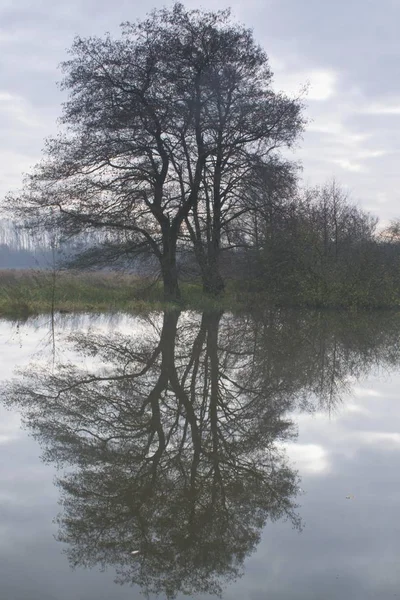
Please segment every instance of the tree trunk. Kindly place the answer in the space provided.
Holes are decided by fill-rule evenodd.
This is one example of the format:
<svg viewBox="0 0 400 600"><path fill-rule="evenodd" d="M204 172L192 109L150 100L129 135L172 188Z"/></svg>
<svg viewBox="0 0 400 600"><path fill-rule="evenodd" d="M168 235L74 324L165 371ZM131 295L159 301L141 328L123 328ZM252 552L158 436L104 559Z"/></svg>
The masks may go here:
<svg viewBox="0 0 400 600"><path fill-rule="evenodd" d="M203 272L203 292L214 297L218 297L224 292L225 286L223 279L220 272L219 257L220 257L219 240L219 235L214 235L213 239L209 245L207 255L207 262L206 267Z"/></svg>
<svg viewBox="0 0 400 600"><path fill-rule="evenodd" d="M161 269L163 281L164 295L164 300L169 301L179 301L181 298L180 290L178 281L178 277L176 265L176 261L171 259L169 256L163 256L161 260Z"/></svg>
<svg viewBox="0 0 400 600"><path fill-rule="evenodd" d="M206 270L203 275L203 292L208 295L215 297L220 296L224 292L225 286L224 282L220 273L217 263L211 264L209 263Z"/></svg>
<svg viewBox="0 0 400 600"><path fill-rule="evenodd" d="M209 359L209 380L211 385L209 399L210 422L212 438L212 456L214 472L214 481L218 481L222 487L222 478L220 470L221 457L220 454L220 448L222 441L219 431L219 423L218 408L222 400L219 394L220 376L220 368L218 350L218 336L220 320L222 316L222 311L207 313L202 318L207 325L207 352Z"/></svg>
<svg viewBox="0 0 400 600"><path fill-rule="evenodd" d="M163 280L164 294L164 300L173 302L181 300L181 296L178 279L178 274L176 260L176 239L171 235L171 231L163 235L163 252L160 259L161 265L161 271Z"/></svg>

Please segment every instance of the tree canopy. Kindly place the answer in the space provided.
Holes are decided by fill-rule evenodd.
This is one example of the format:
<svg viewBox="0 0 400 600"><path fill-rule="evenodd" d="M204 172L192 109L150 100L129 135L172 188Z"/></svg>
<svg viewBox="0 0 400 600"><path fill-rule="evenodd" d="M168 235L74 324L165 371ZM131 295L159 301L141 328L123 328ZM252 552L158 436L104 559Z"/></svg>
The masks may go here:
<svg viewBox="0 0 400 600"><path fill-rule="evenodd" d="M186 232L194 246L206 291L217 294L223 287L218 265L221 236L226 226L244 214L245 185L253 171L276 164L279 148L293 146L303 128L302 102L273 91L272 74L265 51L255 42L252 31L233 21L229 11L188 10L178 2L173 7L154 11L142 22L122 24L121 38L105 37L76 38L67 61L62 64L63 78L61 88L68 93L61 118L62 130L58 136L47 140L43 159L26 179L22 191L8 198L12 214L28 219L33 226L57 228L67 237L99 229L104 233L104 242L97 251L113 256L134 256L142 252L151 252L159 260L166 298L179 298L176 256L179 237Z"/></svg>

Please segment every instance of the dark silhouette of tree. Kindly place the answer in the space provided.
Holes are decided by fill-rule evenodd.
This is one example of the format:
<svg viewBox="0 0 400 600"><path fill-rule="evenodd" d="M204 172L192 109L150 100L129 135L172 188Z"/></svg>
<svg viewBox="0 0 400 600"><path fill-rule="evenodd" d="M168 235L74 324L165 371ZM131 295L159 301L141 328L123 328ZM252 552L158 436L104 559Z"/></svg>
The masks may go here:
<svg viewBox="0 0 400 600"><path fill-rule="evenodd" d="M241 572L244 560L254 549L267 519L289 518L297 528L301 525L293 504L298 488L296 474L287 466L284 455L276 443L292 434L290 422L283 418L280 404L247 386L242 377L247 368L242 353L220 347L218 337L221 313L207 313L193 322L183 315L179 326L180 312L165 312L159 337L156 323L152 333L136 339L124 336L74 335L73 340L77 351L84 357L92 357L93 367L89 370L70 364L61 366L53 372L32 370L9 390L9 402L22 405L26 421L45 448L44 459L68 466L67 472L57 481L61 490L63 511L59 518L60 540L67 543L67 553L73 565L116 567L119 582L139 584L145 592L162 594L172 598L179 592L189 594L206 592L219 594L223 583L235 579ZM141 551L136 557L131 555L132 549Z"/></svg>
<svg viewBox="0 0 400 600"><path fill-rule="evenodd" d="M47 141L44 159L26 179L24 190L8 199L14 217L28 219L32 226L56 228L68 236L94 231L104 231L104 243L97 249L102 259L134 256L142 252L152 252L160 262L166 298L179 299L176 253L181 228L186 222L199 259L206 291L217 293L224 287L218 267L221 231L224 221L241 216L235 209L237 193L254 162L268 161L279 148L292 145L302 130L301 102L273 92L271 85L272 76L266 54L255 42L251 31L231 21L229 11L214 12L190 11L178 3L171 8L152 12L145 21L122 25L122 38L77 38L70 52L71 58L63 64L64 77L61 88L69 93L61 121L65 127L59 137ZM92 250L89 254L92 263L96 253Z"/></svg>
<svg viewBox="0 0 400 600"><path fill-rule="evenodd" d="M397 275L399 266L395 244L383 244L376 234L377 219L357 206L334 180L323 186L301 190L296 185L292 175L292 185L289 170L278 187L279 192L272 195L272 201L268 200L267 185L263 184L247 189L262 206L256 211L250 212L242 231L243 247L247 249L247 260L244 265L238 261L237 275L247 278L249 287L253 292L258 289L268 294L272 301L279 305L328 306L336 307L353 305L368 307L392 306L397 293ZM264 195L264 204L258 199Z"/></svg>
<svg viewBox="0 0 400 600"><path fill-rule="evenodd" d="M332 411L340 410L341 398L351 391L351 383L374 370L392 369L400 362L400 320L395 312L382 311L373 315L368 311L355 314L347 312L276 309L267 308L251 315L227 317L225 322L226 332L222 337L228 348L235 348L240 344L244 353L249 356L252 349L251 369L246 369L246 374L241 374L241 381L247 376L245 386L261 390L264 397L274 397L283 409L289 410L299 409L311 411L320 410Z"/></svg>

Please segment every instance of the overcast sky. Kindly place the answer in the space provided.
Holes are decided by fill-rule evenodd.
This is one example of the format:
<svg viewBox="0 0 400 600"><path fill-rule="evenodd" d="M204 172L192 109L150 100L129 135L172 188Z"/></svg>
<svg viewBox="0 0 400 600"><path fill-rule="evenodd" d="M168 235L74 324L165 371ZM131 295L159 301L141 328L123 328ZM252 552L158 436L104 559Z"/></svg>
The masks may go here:
<svg viewBox="0 0 400 600"><path fill-rule="evenodd" d="M275 88L296 95L305 83L309 83L307 102L308 127L300 146L294 156L302 161L304 166L303 177L307 184L317 184L334 176L349 189L354 200L386 221L400 216L400 175L398 162L400 153L400 0L248 0L244 1L206 0L199 5L205 8L223 8L231 6L236 17L254 30L256 38L267 51L275 78ZM0 128L2 144L0 148L0 197L11 188L19 186L22 171L27 171L40 157L44 138L57 130L56 119L60 115L63 96L56 85L61 76L56 66L64 59L75 35L102 35L106 30L118 34L119 22L143 17L148 10L171 3L154 0L149 4L135 0L34 0L0 0ZM200 6L192 0L184 2L189 7Z"/></svg>

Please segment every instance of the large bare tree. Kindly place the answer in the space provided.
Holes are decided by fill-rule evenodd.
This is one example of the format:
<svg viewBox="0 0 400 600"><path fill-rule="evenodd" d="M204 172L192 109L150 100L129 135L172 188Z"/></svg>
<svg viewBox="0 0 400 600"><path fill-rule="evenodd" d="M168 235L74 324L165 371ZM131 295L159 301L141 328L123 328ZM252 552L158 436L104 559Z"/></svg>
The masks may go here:
<svg viewBox="0 0 400 600"><path fill-rule="evenodd" d="M218 271L218 251L220 243L222 214L234 210L238 189L255 161L269 160L271 153L294 142L303 126L301 102L273 92L271 85L272 75L265 52L255 42L251 31L233 22L228 11L212 12L188 10L178 3L171 8L154 11L142 22L122 24L122 38L116 39L108 34L103 37L77 38L70 51L70 59L62 64L64 77L60 87L68 93L61 119L62 129L60 135L47 141L43 160L26 179L23 190L8 199L13 215L26 219L34 226L58 228L64 235L72 236L96 230L103 232L104 240L97 253L112 257L131 256L151 251L160 263L166 299L179 299L179 291L176 261L178 240L184 223L196 245L206 290L217 294L223 287ZM200 205L205 218L199 219Z"/></svg>

